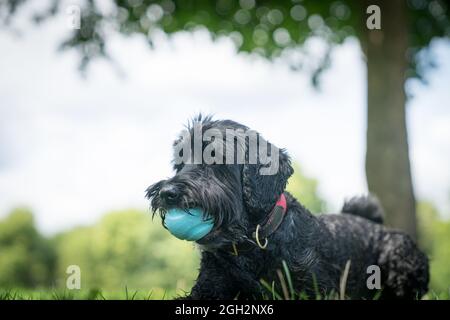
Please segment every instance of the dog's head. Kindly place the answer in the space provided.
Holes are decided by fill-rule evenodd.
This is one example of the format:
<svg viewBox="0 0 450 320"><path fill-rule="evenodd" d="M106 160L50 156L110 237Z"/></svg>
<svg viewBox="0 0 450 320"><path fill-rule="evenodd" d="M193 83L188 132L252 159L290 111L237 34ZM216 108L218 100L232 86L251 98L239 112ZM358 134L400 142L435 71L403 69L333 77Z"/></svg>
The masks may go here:
<svg viewBox="0 0 450 320"><path fill-rule="evenodd" d="M176 173L172 178L155 183L147 189L147 196L151 201L152 214L159 213L164 222L166 212L172 208L186 209L200 207L214 222L213 231L197 242L212 247L218 247L250 237L250 232L269 212L285 188L287 181L293 170L286 152L265 141L259 134L238 123L228 120L217 121L200 115L191 121L174 143L174 157L173 162Z"/></svg>

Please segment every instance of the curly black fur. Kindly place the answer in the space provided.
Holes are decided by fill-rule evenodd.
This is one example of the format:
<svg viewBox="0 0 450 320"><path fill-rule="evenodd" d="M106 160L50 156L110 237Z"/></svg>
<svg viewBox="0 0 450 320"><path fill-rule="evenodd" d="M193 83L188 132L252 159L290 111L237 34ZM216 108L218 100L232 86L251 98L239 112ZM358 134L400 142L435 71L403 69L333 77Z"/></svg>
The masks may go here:
<svg viewBox="0 0 450 320"><path fill-rule="evenodd" d="M379 201L376 197L370 195L368 196L354 197L349 200L345 202L341 212L351 214L358 216L363 217L376 223L382 224L384 219L384 212L381 205Z"/></svg>
<svg viewBox="0 0 450 320"><path fill-rule="evenodd" d="M345 264L350 260L350 267L345 292L347 297L358 299L375 297L379 290L369 290L366 284L368 266L377 265L381 271L381 298L420 298L428 289L428 259L416 246L409 236L399 231L382 226L383 211L377 200L371 196L350 199L344 206L342 214L329 214L314 216L286 191L288 209L282 224L268 239L268 247L264 250L256 246L235 256L226 249L233 243L251 242L256 225L263 220L285 189L288 178L293 172L288 155L284 150L280 150L280 165L277 175L264 176L259 174L260 164L175 164L176 175L172 178L158 182L148 188L147 193L153 212L159 212L164 220L164 213L172 206L184 208L201 207L215 220L214 230L198 242L202 257L199 276L187 299L231 299L235 297L257 299L262 297L261 278L268 283L274 282L276 291L281 292L277 270L282 269L282 261L286 262L296 290L315 298L318 289L320 294L337 293ZM247 130L245 126L229 120L218 121L198 116L187 129L192 130L192 124L202 123L204 130L212 128L225 132L227 128ZM160 189L169 184L181 195L176 202L169 203L160 197ZM248 141L236 139L234 147L248 149ZM181 136L174 144L185 143Z"/></svg>

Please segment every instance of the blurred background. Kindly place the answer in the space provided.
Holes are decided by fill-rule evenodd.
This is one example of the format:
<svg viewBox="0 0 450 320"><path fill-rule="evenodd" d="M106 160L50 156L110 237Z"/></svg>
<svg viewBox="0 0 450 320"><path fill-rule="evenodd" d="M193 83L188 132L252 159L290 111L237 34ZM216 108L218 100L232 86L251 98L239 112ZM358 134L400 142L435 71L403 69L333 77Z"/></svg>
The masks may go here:
<svg viewBox="0 0 450 320"><path fill-rule="evenodd" d="M450 293L450 53L450 29L448 3L441 1L331 1L291 0L275 1L241 0L195 1L191 0L57 1L0 1L0 298L15 292L31 298L67 297L65 290L68 265L80 265L82 291L69 293L81 298L122 297L138 290L143 297L170 298L189 289L197 274L199 256L192 244L172 238L156 217L152 220L143 191L151 184L173 174L170 163L172 141L190 118L200 112L238 121L262 133L268 140L288 150L296 167L287 189L314 213L339 211L345 198L371 191L379 197L387 211L387 224L407 231L431 258L431 297L448 298ZM366 11L372 3L381 8L381 29L370 30L367 20L377 11Z"/></svg>

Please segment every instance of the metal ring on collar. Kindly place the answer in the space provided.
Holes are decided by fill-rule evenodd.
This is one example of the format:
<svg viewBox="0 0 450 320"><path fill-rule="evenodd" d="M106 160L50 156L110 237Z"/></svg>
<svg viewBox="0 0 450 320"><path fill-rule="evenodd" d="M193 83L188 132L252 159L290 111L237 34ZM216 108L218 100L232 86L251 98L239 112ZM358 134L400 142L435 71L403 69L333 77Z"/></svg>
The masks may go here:
<svg viewBox="0 0 450 320"><path fill-rule="evenodd" d="M266 248L268 244L268 240L269 239L265 238L265 242L263 246L261 243L259 237L259 233L260 225L258 224L256 228L255 235L255 239L258 245L261 249L266 249Z"/></svg>

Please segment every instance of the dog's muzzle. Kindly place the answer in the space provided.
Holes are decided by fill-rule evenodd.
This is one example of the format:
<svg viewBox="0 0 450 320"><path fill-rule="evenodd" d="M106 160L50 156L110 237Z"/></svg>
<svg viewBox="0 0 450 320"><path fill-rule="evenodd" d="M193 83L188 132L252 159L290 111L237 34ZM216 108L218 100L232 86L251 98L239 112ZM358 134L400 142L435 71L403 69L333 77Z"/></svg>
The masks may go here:
<svg viewBox="0 0 450 320"><path fill-rule="evenodd" d="M165 227L176 237L183 240L191 241L195 241L199 240L208 234L212 229L214 225L213 219L207 219L205 214L202 209L198 208L186 209L173 208L168 210L165 215L164 222Z"/></svg>

